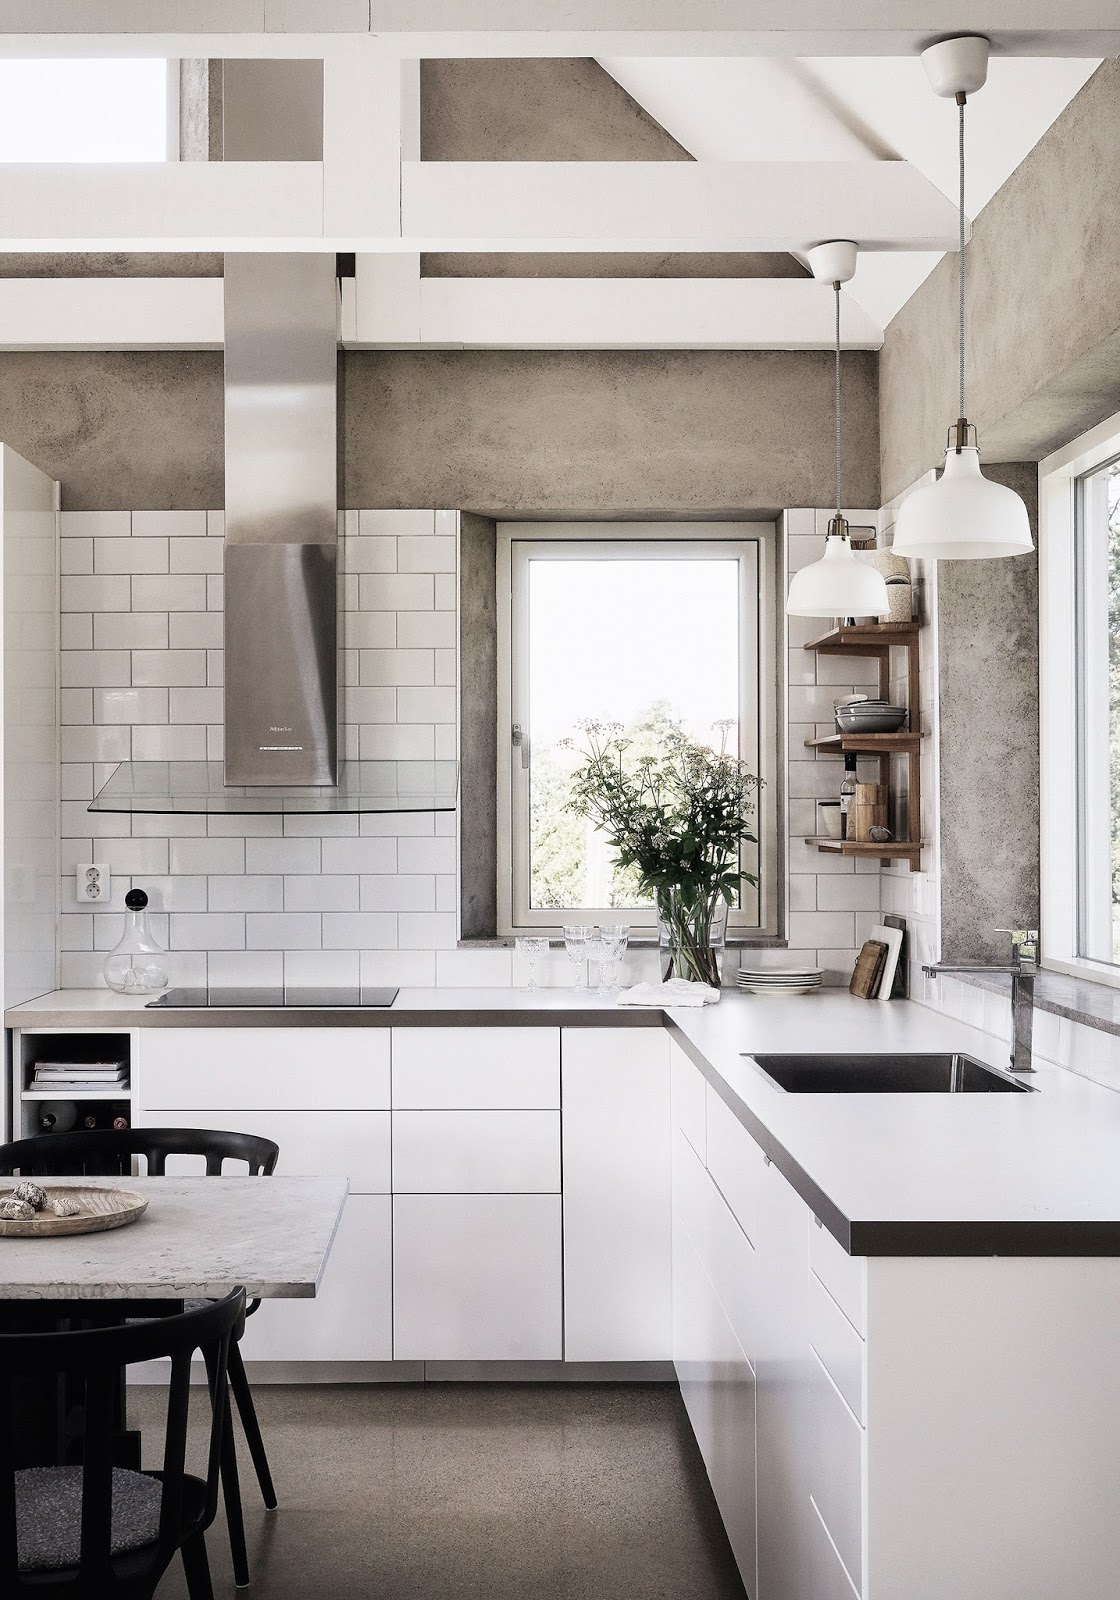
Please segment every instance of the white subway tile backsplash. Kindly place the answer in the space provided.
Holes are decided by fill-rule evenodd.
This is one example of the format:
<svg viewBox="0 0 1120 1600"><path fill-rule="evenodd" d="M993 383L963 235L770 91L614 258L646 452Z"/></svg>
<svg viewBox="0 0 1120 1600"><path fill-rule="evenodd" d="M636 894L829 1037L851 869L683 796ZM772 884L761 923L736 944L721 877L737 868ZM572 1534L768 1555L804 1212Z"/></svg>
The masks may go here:
<svg viewBox="0 0 1120 1600"><path fill-rule="evenodd" d="M246 841L240 838L207 838L173 837L170 843L169 861L171 874L235 875L244 873L246 862Z"/></svg>
<svg viewBox="0 0 1120 1600"><path fill-rule="evenodd" d="M118 612L131 610L130 579L126 576L63 576L60 581L62 612Z"/></svg>
<svg viewBox="0 0 1120 1600"><path fill-rule="evenodd" d="M853 874L849 876L822 876L817 886L817 910L824 911L874 912L877 919L880 914L880 890L878 874Z"/></svg>
<svg viewBox="0 0 1120 1600"><path fill-rule="evenodd" d="M201 574L220 573L223 569L223 545L206 537L184 538L174 537L169 542L169 571L174 574Z"/></svg>
<svg viewBox="0 0 1120 1600"><path fill-rule="evenodd" d="M93 574L94 569L93 539L70 538L60 542L59 570L61 575L65 576Z"/></svg>
<svg viewBox="0 0 1120 1600"><path fill-rule="evenodd" d="M131 759L138 761L206 761L207 753L205 728L198 726L136 725L131 728Z"/></svg>
<svg viewBox="0 0 1120 1600"><path fill-rule="evenodd" d="M456 721L457 705L454 689L447 687L398 687L396 713L399 723L413 723L452 724Z"/></svg>
<svg viewBox="0 0 1120 1600"><path fill-rule="evenodd" d="M60 531L63 538L77 537L86 538L96 537L129 536L132 514L127 511L63 511L60 516Z"/></svg>
<svg viewBox="0 0 1120 1600"><path fill-rule="evenodd" d="M223 615L206 612L177 612L170 614L167 620L168 637L166 643L172 650L223 649Z"/></svg>
<svg viewBox="0 0 1120 1600"><path fill-rule="evenodd" d="M169 692L170 721L179 724L218 723L223 718L223 695L220 688L172 688Z"/></svg>
<svg viewBox="0 0 1120 1600"><path fill-rule="evenodd" d="M364 760L430 760L435 758L435 730L430 723L389 726L364 725L359 728L359 759Z"/></svg>
<svg viewBox="0 0 1120 1600"><path fill-rule="evenodd" d="M457 580L453 574L435 574L434 591L434 599L435 609L439 611L455 611L457 607Z"/></svg>
<svg viewBox="0 0 1120 1600"><path fill-rule="evenodd" d="M363 985L393 985L413 987L430 987L436 984L436 955L434 951L418 951L400 950L384 951L362 950L360 960L360 978Z"/></svg>
<svg viewBox="0 0 1120 1600"><path fill-rule="evenodd" d="M86 688L64 688L60 690L59 701L60 720L62 724L87 724L93 721L93 690Z"/></svg>
<svg viewBox="0 0 1120 1600"><path fill-rule="evenodd" d="M131 665L131 680L134 684L160 686L204 686L207 681L207 663L206 652L199 650L157 650L139 649L132 652Z"/></svg>
<svg viewBox="0 0 1120 1600"><path fill-rule="evenodd" d="M321 851L326 845L317 838L302 838L283 837L273 839L247 838L245 842L245 870L250 873L282 874L312 874L321 871ZM358 870L353 864L348 869L352 874Z"/></svg>
<svg viewBox="0 0 1120 1600"><path fill-rule="evenodd" d="M457 840L451 837L413 839L401 838L397 846L397 870L401 873L454 873L456 869Z"/></svg>
<svg viewBox="0 0 1120 1600"><path fill-rule="evenodd" d="M198 574L170 574L162 576L142 575L132 577L132 607L137 610L178 612L198 612L206 609L206 576Z"/></svg>
<svg viewBox="0 0 1120 1600"><path fill-rule="evenodd" d="M281 987L284 982L284 969L285 957L282 951L251 950L247 951L218 951L210 953L207 963L208 982L213 987Z"/></svg>
<svg viewBox="0 0 1120 1600"><path fill-rule="evenodd" d="M342 623L342 632L348 652L356 653L360 648L394 649L397 645L401 619L394 612L359 612L355 610L345 613ZM408 613L408 617L423 617L425 613ZM350 681L356 681L356 673Z"/></svg>
<svg viewBox="0 0 1120 1600"><path fill-rule="evenodd" d="M168 719L168 691L164 688L146 688L100 687L92 691L92 720L96 723L166 723Z"/></svg>
<svg viewBox="0 0 1120 1600"><path fill-rule="evenodd" d="M245 947L249 949L287 950L292 949L313 950L321 947L321 919L317 913L250 913L245 917Z"/></svg>
<svg viewBox="0 0 1120 1600"><path fill-rule="evenodd" d="M360 880L360 908L364 911L396 912L401 911L436 911L436 878L430 874L395 874L363 875ZM349 883L351 879L340 879L334 881Z"/></svg>
<svg viewBox="0 0 1120 1600"><path fill-rule="evenodd" d="M63 652L92 650L94 641L93 615L83 613L68 613L60 616L60 647Z"/></svg>
<svg viewBox="0 0 1120 1600"><path fill-rule="evenodd" d="M348 874L393 873L397 870L398 841L394 838L365 837L356 839L343 839L323 838L321 870L325 874ZM298 871L318 870L314 869L293 869Z"/></svg>
<svg viewBox="0 0 1120 1600"><path fill-rule="evenodd" d="M508 949L490 950L450 949L436 951L436 982L439 987L472 986L507 987L515 981L515 954ZM519 969L516 973L516 981L527 982L527 975Z"/></svg>
<svg viewBox="0 0 1120 1600"><path fill-rule="evenodd" d="M403 945L421 948L419 941L400 939L398 935L398 919L396 914L360 912L323 912L322 917L322 944L324 949L391 950Z"/></svg>
<svg viewBox="0 0 1120 1600"><path fill-rule="evenodd" d="M457 643L456 632L456 619L454 614L444 611L401 613L396 619L396 645L401 648L416 648L455 649Z"/></svg>
<svg viewBox="0 0 1120 1600"><path fill-rule="evenodd" d="M355 986L360 982L360 953L356 950L289 950L284 952L284 980L287 985L304 987Z"/></svg>
<svg viewBox="0 0 1120 1600"><path fill-rule="evenodd" d="M94 570L99 574L166 574L168 570L168 541L163 538L138 539L126 538L99 538L94 542Z"/></svg>
<svg viewBox="0 0 1120 1600"><path fill-rule="evenodd" d="M441 949L454 948L457 938L457 917L451 913L415 913L401 912L398 919L399 942L401 948L422 949Z"/></svg>
<svg viewBox="0 0 1120 1600"><path fill-rule="evenodd" d="M279 912L285 910L285 880L280 876L239 874L232 876L216 875L208 878L208 910L218 912Z"/></svg>
<svg viewBox="0 0 1120 1600"><path fill-rule="evenodd" d="M359 879L356 875L308 875L290 874L279 881L283 886L283 909L290 911L358 911L360 902Z"/></svg>
<svg viewBox="0 0 1120 1600"><path fill-rule="evenodd" d="M346 543L343 556L348 573L361 575L372 574L388 574L397 572L397 540L393 537L359 535Z"/></svg>
<svg viewBox="0 0 1120 1600"><path fill-rule="evenodd" d="M84 726L70 725L61 727L60 736L61 757L63 761L93 762L98 761L115 762L129 759L130 747L130 729L122 726Z"/></svg>
<svg viewBox="0 0 1120 1600"><path fill-rule="evenodd" d="M134 537L198 537L206 535L208 513L204 511L165 511L152 512L134 511L132 515L132 533Z"/></svg>
<svg viewBox="0 0 1120 1600"><path fill-rule="evenodd" d="M168 616L166 612L133 612L99 613L93 617L93 645L98 651L135 650L167 651L169 642Z"/></svg>
<svg viewBox="0 0 1120 1600"><path fill-rule="evenodd" d="M433 609L435 592L433 577L429 574L360 574L359 579L359 610L421 611Z"/></svg>
<svg viewBox="0 0 1120 1600"><path fill-rule="evenodd" d="M364 686L428 686L434 682L434 651L426 649L361 649L359 653L359 683Z"/></svg>
<svg viewBox="0 0 1120 1600"><path fill-rule="evenodd" d="M397 568L400 573L454 573L456 569L456 542L454 538L440 535L424 537L401 536L397 541Z"/></svg>
<svg viewBox="0 0 1120 1600"><path fill-rule="evenodd" d="M171 913L170 920L171 949L195 951L224 950L241 950L246 948L246 917L239 913Z"/></svg>

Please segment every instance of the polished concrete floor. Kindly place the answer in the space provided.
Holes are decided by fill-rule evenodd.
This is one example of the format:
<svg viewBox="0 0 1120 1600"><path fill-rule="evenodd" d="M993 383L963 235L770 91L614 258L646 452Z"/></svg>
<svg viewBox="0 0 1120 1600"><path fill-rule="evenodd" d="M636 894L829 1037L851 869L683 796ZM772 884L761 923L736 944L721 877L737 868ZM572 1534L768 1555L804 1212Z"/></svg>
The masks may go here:
<svg viewBox="0 0 1120 1600"><path fill-rule="evenodd" d="M252 1581L255 1600L531 1600L742 1600L742 1589L678 1392L672 1385L432 1385L366 1387L258 1387L254 1393L280 1500L279 1512L264 1513L244 1448L240 1451ZM234 1593L224 1524L219 1520L207 1538L217 1596ZM131 1414L146 1434L145 1459L157 1449L159 1391L148 1390L129 1402ZM158 1600L184 1600L187 1591L177 1562L158 1590Z"/></svg>

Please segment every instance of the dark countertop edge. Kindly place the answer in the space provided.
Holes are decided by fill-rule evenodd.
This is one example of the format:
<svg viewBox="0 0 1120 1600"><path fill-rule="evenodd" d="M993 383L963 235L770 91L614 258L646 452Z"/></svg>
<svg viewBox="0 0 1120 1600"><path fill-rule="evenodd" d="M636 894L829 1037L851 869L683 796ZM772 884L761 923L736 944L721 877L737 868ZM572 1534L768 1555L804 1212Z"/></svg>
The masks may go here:
<svg viewBox="0 0 1120 1600"><path fill-rule="evenodd" d="M848 1254L855 1256L958 1257L1120 1257L1120 1220L1058 1220L1002 1221L849 1219L738 1095L671 1013L655 1007L606 1011L423 1010L387 1011L272 1010L144 1011L142 1026L181 1027L185 1016L207 1019L201 1026L254 1027L281 1019L286 1026L330 1026L329 1017L346 1016L348 1026L481 1026L664 1027L807 1206ZM41 1027L86 1027L118 1032L134 1025L132 1012L124 1023L100 1013L55 1013ZM5 1026L22 1027L30 1013L16 1010L5 1013Z"/></svg>
<svg viewBox="0 0 1120 1600"><path fill-rule="evenodd" d="M107 1032L125 1032L133 1028L344 1027L372 1028L411 1027L519 1027L524 1026L621 1027L662 1027L665 1013L658 1007L621 1007L617 1009L519 1009L333 1008L191 1008L141 1009L120 1014L79 1010L37 1013L30 1007L6 1011L3 1026L22 1030L85 1028Z"/></svg>
<svg viewBox="0 0 1120 1600"><path fill-rule="evenodd" d="M723 949L785 949L789 947L788 939L779 935L758 935L745 934L727 936ZM456 943L457 949L514 949L516 936L481 936L470 938L460 938ZM648 934L631 934L627 948L634 950L652 950L658 947L658 938L652 932ZM563 938L550 932L548 936L551 947L561 949L565 946Z"/></svg>
<svg viewBox="0 0 1120 1600"><path fill-rule="evenodd" d="M1034 1009L1079 1023L1090 1028L1120 1037L1120 989L1091 980L1043 968L1035 976ZM948 975L969 986L1006 995L1010 994L1010 978L999 974L959 972Z"/></svg>

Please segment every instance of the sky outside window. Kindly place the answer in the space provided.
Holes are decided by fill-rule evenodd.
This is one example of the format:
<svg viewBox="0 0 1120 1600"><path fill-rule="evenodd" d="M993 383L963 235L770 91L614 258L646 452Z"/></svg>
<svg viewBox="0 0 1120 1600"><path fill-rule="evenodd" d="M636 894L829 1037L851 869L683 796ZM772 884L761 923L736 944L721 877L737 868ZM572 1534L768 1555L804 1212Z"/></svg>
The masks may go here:
<svg viewBox="0 0 1120 1600"><path fill-rule="evenodd" d="M167 60L161 59L9 59L0 60L0 163L109 163L160 162L168 160Z"/></svg>

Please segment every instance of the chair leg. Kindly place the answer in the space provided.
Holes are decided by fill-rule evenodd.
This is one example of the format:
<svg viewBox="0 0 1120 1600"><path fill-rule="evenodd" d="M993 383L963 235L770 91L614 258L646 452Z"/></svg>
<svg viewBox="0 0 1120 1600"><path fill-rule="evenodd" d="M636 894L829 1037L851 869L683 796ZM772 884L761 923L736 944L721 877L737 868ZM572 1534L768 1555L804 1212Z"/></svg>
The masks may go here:
<svg viewBox="0 0 1120 1600"><path fill-rule="evenodd" d="M240 1589L247 1588L250 1582L232 1415L227 1406L221 1453L221 1480L234 1575L235 1586Z"/></svg>
<svg viewBox="0 0 1120 1600"><path fill-rule="evenodd" d="M181 1549L189 1600L214 1600L213 1590L204 1537L201 1533L184 1542Z"/></svg>
<svg viewBox="0 0 1120 1600"><path fill-rule="evenodd" d="M228 1366L229 1379L243 1427L265 1507L270 1510L276 1509L278 1503L244 1365L237 1344L230 1344Z"/></svg>

